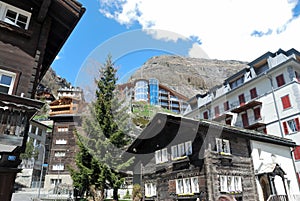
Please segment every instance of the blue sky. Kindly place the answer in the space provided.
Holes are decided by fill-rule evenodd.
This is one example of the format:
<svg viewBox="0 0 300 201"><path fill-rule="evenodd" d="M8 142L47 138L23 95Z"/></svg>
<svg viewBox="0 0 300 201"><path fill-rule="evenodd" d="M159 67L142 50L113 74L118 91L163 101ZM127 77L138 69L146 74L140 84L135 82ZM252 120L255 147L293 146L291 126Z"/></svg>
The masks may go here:
<svg viewBox="0 0 300 201"><path fill-rule="evenodd" d="M57 74L65 78L75 86L86 84L95 78L99 64L103 63L107 54L111 54L119 70L119 79L124 79L130 72L139 67L150 57L162 54L176 54L186 56L210 58L214 59L251 61L268 51L274 52L281 48L285 50L292 48L300 50L299 36L300 32L300 1L287 0L178 0L78 0L88 9L61 50L57 58L52 65Z"/></svg>

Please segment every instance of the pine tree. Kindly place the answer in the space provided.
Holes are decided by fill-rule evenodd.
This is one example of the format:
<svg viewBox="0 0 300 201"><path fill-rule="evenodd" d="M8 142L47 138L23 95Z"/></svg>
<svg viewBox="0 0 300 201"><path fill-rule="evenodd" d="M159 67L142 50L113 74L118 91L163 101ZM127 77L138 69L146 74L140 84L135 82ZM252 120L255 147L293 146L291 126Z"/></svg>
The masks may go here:
<svg viewBox="0 0 300 201"><path fill-rule="evenodd" d="M92 102L89 108L90 113L85 119L83 125L84 134L80 138L82 143L80 147L80 152L76 161L78 170L72 170L72 177L75 184L86 192L93 197L93 200L104 200L104 195L105 189L112 188L113 190L113 198L118 201L118 190L124 182L126 174L124 173L133 161L133 158L125 160L121 157L124 151L124 146L128 145L130 139L127 134L131 128L128 125L129 116L123 102L119 101L116 95L116 84L117 80L116 75L117 71L114 67L111 56L109 55L105 63L100 69L100 77L96 82L97 86L95 102ZM80 182L85 184L85 186L80 186ZM85 159L89 163L84 164ZM84 176L80 176L81 172ZM98 196L97 192L101 194Z"/></svg>

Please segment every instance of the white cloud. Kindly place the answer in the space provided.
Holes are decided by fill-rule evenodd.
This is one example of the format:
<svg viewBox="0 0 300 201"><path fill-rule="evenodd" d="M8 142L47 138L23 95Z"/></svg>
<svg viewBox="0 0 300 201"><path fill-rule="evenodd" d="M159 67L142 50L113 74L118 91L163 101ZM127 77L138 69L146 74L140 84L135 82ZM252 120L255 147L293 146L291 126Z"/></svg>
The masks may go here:
<svg viewBox="0 0 300 201"><path fill-rule="evenodd" d="M280 48L287 50L293 47L300 50L300 43L297 43L300 32L300 19L298 18L291 20L293 14L292 9L295 5L297 1L291 0L226 0L145 0L119 0L117 4L115 0L113 6L107 7L109 1L106 0L101 8L103 13L116 19L119 23L129 25L137 21L144 29L148 28L168 31L178 33L178 37L182 36L186 37L193 36L198 36L202 43L201 47L207 53L210 58L225 59L233 59L247 61L251 61L268 51L274 52ZM255 31L265 33L272 29L271 34L260 37L250 36ZM168 40L176 40L176 36L172 35L170 38L160 33L154 33L155 37L159 37ZM280 30L286 26L285 30L278 35L277 30ZM193 54L193 47L189 53Z"/></svg>

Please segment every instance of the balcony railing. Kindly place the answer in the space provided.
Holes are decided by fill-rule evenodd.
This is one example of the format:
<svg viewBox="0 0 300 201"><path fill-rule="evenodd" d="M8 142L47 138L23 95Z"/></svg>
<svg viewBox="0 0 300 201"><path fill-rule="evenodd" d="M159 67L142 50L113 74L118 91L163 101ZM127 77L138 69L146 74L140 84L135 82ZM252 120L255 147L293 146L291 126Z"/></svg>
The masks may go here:
<svg viewBox="0 0 300 201"><path fill-rule="evenodd" d="M262 103L254 98L253 100L250 95L249 96L245 96L245 98L244 103L240 103L240 101L235 101L231 103L230 102L230 106L231 112L238 113L242 112L243 111L247 111L245 110L255 107L253 106L261 105Z"/></svg>
<svg viewBox="0 0 300 201"><path fill-rule="evenodd" d="M264 119L265 117L263 116L257 119L255 119L255 116L249 116L248 119L248 125L244 125L243 121L241 120L236 122L235 125L235 126L248 129L255 129L266 124L264 124Z"/></svg>
<svg viewBox="0 0 300 201"><path fill-rule="evenodd" d="M45 104L42 102L17 96L0 93L0 148L0 152L2 151L6 152L12 151L13 148L17 146L22 146L23 141L23 137L28 135L27 130L29 123L30 118L34 115L37 110L41 108Z"/></svg>

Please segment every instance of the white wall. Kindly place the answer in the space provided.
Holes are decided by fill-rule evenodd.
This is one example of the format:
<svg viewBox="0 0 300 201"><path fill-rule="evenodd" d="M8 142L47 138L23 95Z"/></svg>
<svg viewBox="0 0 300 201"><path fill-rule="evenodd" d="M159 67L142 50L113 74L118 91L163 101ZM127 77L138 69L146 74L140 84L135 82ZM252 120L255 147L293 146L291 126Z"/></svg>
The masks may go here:
<svg viewBox="0 0 300 201"><path fill-rule="evenodd" d="M251 153L254 166L254 172L256 172L262 164L269 164L274 162L280 165L280 166L286 174L285 179L286 177L286 182L289 181L290 183L289 187L288 192L291 195L300 195L298 183L292 158L291 159L290 149L291 148L278 145L256 141L251 141L252 155ZM281 180L275 180L275 184L278 192L284 192L283 185L278 183ZM275 155L275 159L273 162L271 155ZM261 191L257 191L260 192L261 194ZM260 188L260 186L257 187ZM287 187L288 189L288 184Z"/></svg>

